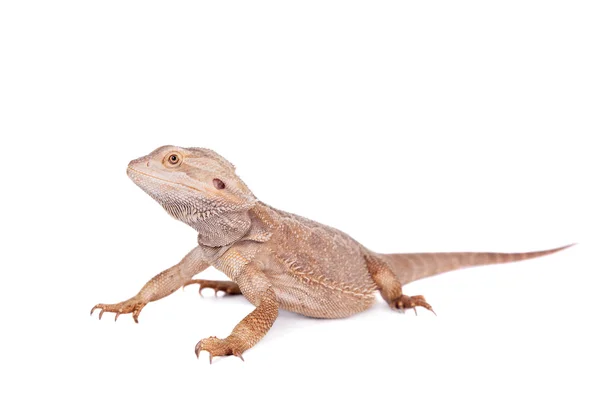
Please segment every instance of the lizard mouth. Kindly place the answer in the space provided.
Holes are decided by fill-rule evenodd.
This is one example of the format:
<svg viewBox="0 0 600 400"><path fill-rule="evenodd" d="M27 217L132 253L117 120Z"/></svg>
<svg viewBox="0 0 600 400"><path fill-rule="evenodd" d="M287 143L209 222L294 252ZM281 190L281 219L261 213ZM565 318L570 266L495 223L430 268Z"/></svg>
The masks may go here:
<svg viewBox="0 0 600 400"><path fill-rule="evenodd" d="M134 178L130 174L131 171L135 176L135 174L143 176L162 182L175 186L183 187L200 193L204 193L204 191L194 187L181 183L172 181L165 179L137 170L130 166L128 166L127 169L128 176L134 181L134 183L138 184Z"/></svg>
<svg viewBox="0 0 600 400"><path fill-rule="evenodd" d="M130 166L127 167L127 173L129 177L130 176L130 172L134 174L140 175L153 179L165 182L174 184L174 182L169 181L140 171L135 169Z"/></svg>
<svg viewBox="0 0 600 400"><path fill-rule="evenodd" d="M182 188L187 189L188 193L195 198L206 199L215 195L211 185L208 187L199 188L185 184L186 183L177 182L163 178L141 171L130 166L127 166L127 174L137 186L148 193L153 190L148 187L148 183L144 184L144 179L165 184L166 184L177 190L177 188ZM244 207L244 203L233 198L231 200L233 204ZM190 190L193 193L189 193Z"/></svg>

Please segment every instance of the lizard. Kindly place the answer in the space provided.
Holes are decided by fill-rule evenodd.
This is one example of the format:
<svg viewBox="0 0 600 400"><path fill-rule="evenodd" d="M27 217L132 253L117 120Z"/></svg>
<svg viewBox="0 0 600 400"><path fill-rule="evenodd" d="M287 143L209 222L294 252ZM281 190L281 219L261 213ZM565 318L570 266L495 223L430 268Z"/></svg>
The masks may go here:
<svg viewBox="0 0 600 400"><path fill-rule="evenodd" d="M271 328L281 309L316 318L343 318L366 310L375 303L377 290L393 310L402 311L419 307L434 311L422 295L406 295L402 286L417 280L466 267L513 262L551 254L571 246L523 253L462 252L432 253L382 254L370 250L339 230L294 214L278 210L258 200L236 173L234 165L212 150L169 146L160 147L147 155L129 162L127 174L132 181L157 202L174 218L197 230L197 245L177 264L150 279L134 297L115 304L96 304L90 314L99 309L99 319L106 312L115 312L115 322L121 314L131 314L136 324L143 308L149 303L163 298L188 285L198 284L200 293L207 287L231 295L244 295L256 308L239 322L226 338L211 337L200 340L195 347L196 356L207 350L211 364L214 357L235 355L243 359L243 353L261 340ZM212 265L221 271L232 281L215 281L192 278Z"/></svg>

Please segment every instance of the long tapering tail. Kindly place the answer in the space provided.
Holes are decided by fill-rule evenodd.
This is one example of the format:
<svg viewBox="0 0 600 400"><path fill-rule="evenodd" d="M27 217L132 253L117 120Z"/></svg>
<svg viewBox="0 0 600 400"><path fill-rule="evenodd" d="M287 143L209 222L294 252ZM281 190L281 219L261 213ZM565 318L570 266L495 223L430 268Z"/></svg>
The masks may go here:
<svg viewBox="0 0 600 400"><path fill-rule="evenodd" d="M424 278L467 267L505 263L530 259L547 255L563 250L574 245L573 244L562 247L548 250L522 253L501 253L479 252L459 252L437 253L378 254L386 263L387 263L399 279L402 284L406 284Z"/></svg>

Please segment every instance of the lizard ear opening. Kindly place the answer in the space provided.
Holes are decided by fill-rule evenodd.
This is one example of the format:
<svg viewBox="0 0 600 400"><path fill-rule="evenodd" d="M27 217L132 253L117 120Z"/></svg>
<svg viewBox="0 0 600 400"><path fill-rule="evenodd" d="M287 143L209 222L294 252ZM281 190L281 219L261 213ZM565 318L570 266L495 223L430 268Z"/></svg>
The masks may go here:
<svg viewBox="0 0 600 400"><path fill-rule="evenodd" d="M217 178L214 178L213 180L213 184L215 187L216 188L220 190L225 189L226 186L224 182L221 180Z"/></svg>

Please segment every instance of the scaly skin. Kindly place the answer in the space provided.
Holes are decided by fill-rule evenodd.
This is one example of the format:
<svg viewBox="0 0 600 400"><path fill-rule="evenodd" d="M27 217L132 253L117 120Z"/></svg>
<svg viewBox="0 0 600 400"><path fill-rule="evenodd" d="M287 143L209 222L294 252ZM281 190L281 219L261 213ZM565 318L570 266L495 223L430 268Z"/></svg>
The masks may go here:
<svg viewBox="0 0 600 400"><path fill-rule="evenodd" d="M402 285L426 277L469 266L510 262L546 255L568 247L529 253L444 253L378 254L367 249L343 232L296 215L277 210L259 201L236 174L233 165L213 151L206 149L163 146L148 155L132 161L127 170L128 176L141 188L165 208L170 215L194 228L198 233L198 245L178 264L155 276L131 299L115 304L98 304L91 310L100 309L99 318L106 312L115 312L115 319L122 314L131 313L136 323L143 307L148 303L162 298L187 285L198 284L200 289L211 288L229 295L242 294L257 308L235 326L231 334L223 339L212 337L201 340L196 346L197 356L203 349L209 353L211 362L214 356L241 356L267 333L276 319L280 308L315 318L341 318L366 310L374 303L377 289L392 309L403 310L420 306L433 311L423 296L409 296L403 293ZM211 265L226 274L232 282L197 280L191 278Z"/></svg>

